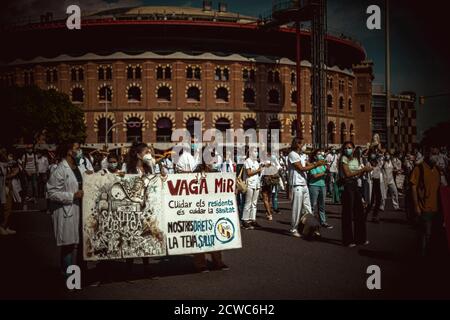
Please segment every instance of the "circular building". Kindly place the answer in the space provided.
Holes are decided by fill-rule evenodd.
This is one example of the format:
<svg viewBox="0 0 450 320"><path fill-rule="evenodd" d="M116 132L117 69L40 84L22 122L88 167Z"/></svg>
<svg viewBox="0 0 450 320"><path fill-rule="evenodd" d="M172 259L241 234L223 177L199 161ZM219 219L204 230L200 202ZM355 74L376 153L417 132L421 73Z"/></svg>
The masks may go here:
<svg viewBox="0 0 450 320"><path fill-rule="evenodd" d="M100 12L83 18L80 30L68 30L65 20L51 19L4 28L2 34L9 48L0 54L5 62L0 77L3 85L36 85L44 89L52 89L69 94L74 104L78 104L84 112L87 126L87 143L104 143L106 136L105 125L110 129L107 142L117 144L138 141L168 144L174 129L185 128L192 131L194 121L201 121L203 129L214 128L224 131L229 128L280 129L280 142L287 145L296 134L296 85L295 50L296 46L295 29L285 26L274 29L261 28L259 19L229 12L222 3L217 11L206 5L202 8L170 7L139 7L118 9ZM326 35L328 52L326 89L327 129L327 143L338 144L347 139L359 144L365 144L371 137L371 103L372 62L366 60L366 53L360 44L342 36ZM301 126L305 141L310 144L312 128L310 41L310 32L304 28L301 32Z"/></svg>

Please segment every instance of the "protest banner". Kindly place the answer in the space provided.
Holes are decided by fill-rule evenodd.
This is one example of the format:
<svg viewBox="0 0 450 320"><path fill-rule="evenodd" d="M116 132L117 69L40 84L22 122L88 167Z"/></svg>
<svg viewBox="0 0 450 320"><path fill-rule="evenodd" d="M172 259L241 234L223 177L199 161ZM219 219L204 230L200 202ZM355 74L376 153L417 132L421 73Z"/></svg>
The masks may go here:
<svg viewBox="0 0 450 320"><path fill-rule="evenodd" d="M166 255L166 240L164 232L165 226L163 211L161 205L161 188L162 184L160 176L154 175L141 176L137 175L127 175L123 177L113 174L98 174L84 175L83 188L84 192L83 203L83 229L84 259L88 261L142 257L150 257Z"/></svg>
<svg viewBox="0 0 450 320"><path fill-rule="evenodd" d="M239 219L237 210L235 190L236 175L232 173L190 173L186 174L169 175L163 186L163 205L166 224L167 248L169 255L200 253L230 249L241 248L241 240Z"/></svg>

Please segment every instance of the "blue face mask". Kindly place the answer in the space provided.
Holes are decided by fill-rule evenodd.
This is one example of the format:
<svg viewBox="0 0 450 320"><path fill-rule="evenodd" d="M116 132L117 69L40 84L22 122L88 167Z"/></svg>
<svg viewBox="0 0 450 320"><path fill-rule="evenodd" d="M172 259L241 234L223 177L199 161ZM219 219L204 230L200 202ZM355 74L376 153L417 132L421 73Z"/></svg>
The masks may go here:
<svg viewBox="0 0 450 320"><path fill-rule="evenodd" d="M353 149L351 148L346 148L344 151L346 156L352 156L353 152Z"/></svg>
<svg viewBox="0 0 450 320"><path fill-rule="evenodd" d="M316 159L317 157L317 160L324 160L324 156L322 155L317 155Z"/></svg>

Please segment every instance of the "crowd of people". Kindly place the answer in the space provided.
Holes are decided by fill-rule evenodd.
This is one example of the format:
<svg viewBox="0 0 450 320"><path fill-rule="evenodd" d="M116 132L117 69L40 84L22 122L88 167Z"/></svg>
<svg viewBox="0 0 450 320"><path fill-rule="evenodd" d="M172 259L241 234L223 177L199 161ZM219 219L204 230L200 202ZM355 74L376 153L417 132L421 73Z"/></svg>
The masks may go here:
<svg viewBox="0 0 450 320"><path fill-rule="evenodd" d="M265 212L265 219L272 222L274 214L280 213L279 202L280 194L290 200L291 220L289 234L294 237L305 238L321 236L321 228L332 229L325 208L326 197L335 205L341 205L342 244L349 247L368 244L367 221L380 223L379 212L385 210L387 200L391 201L394 210L405 211L409 221L420 221L423 255L428 252L434 226L442 222L440 211L440 188L449 183L449 160L446 148L424 146L422 151L391 153L375 141L365 147L355 146L353 142L347 141L339 148L309 150L302 140L294 138L290 148L275 152L267 151L259 145L246 147L244 159L236 153L228 152L223 155L218 148L210 148L213 161L206 162L201 155L206 149L194 141L174 160L172 150L157 155L152 147L144 143L135 143L124 156L103 149L84 154L79 143L68 143L59 145L56 154L30 148L22 155L0 150L0 197L2 205L0 235L5 236L17 233L10 226L10 215L14 208L24 209L25 204L46 198L48 211L52 214L56 242L61 249L61 270L80 261L81 203L83 196L83 175L98 172L105 174L157 174L164 175L202 171L211 172L235 172L242 186L236 194L238 208L242 230L252 230L260 227L257 221L258 202L261 197ZM205 254L196 254L192 262L199 273L209 271ZM221 252L211 252L213 269L225 271L229 267L223 262ZM134 263L133 259L126 259L130 273ZM143 259L144 266L148 266L148 259Z"/></svg>

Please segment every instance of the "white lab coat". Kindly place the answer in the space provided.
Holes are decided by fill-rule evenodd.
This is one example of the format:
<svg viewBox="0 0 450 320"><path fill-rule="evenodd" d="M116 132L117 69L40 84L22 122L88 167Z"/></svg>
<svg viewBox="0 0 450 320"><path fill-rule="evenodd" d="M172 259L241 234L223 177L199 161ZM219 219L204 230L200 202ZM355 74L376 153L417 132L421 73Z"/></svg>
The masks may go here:
<svg viewBox="0 0 450 320"><path fill-rule="evenodd" d="M54 171L47 184L48 198L54 203L52 215L54 231L56 240L58 246L78 244L80 239L79 232L80 214L81 214L79 205L73 202L74 194L80 189L75 175L66 160L63 160Z"/></svg>

